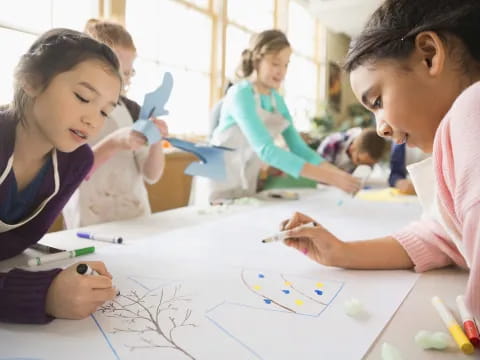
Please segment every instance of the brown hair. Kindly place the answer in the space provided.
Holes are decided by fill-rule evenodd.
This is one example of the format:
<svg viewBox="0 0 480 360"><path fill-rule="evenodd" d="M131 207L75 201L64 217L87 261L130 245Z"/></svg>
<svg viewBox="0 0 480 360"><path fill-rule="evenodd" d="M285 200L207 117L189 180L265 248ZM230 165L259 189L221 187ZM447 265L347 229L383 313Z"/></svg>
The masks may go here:
<svg viewBox="0 0 480 360"><path fill-rule="evenodd" d="M111 47L122 47L130 49L136 51L136 47L130 34L121 24L109 21L98 19L92 18L87 21L85 27L84 32L92 37L96 40L101 42Z"/></svg>
<svg viewBox="0 0 480 360"><path fill-rule="evenodd" d="M374 161L379 161L385 153L387 146L387 141L383 138L378 135L375 129L371 128L367 128L362 130L357 139L357 151L367 153Z"/></svg>
<svg viewBox="0 0 480 360"><path fill-rule="evenodd" d="M121 85L122 79L119 70L119 63L117 57L109 47L101 43L82 33L73 30L60 28L48 31L39 37L21 58L15 70L14 77L14 96L13 101L9 108L16 121L24 121L26 108L30 105L31 99L24 89L25 84L31 83L43 91L48 87L54 77L61 73L69 71L82 62L89 60L98 60L104 65L105 69L111 73L119 79Z"/></svg>
<svg viewBox="0 0 480 360"><path fill-rule="evenodd" d="M245 78L251 75L262 58L269 53L276 53L287 47L291 46L285 34L278 30L266 30L251 37L249 48L244 50L241 55L241 62L237 69L236 74L237 78Z"/></svg>

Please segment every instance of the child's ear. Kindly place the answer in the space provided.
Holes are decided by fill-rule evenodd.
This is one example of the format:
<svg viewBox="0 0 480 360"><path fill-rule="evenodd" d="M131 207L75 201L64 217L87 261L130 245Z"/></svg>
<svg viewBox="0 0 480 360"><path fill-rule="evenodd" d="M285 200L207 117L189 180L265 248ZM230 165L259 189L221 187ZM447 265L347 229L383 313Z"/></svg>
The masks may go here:
<svg viewBox="0 0 480 360"><path fill-rule="evenodd" d="M420 55L423 64L430 75L435 76L442 72L444 66L446 49L445 45L438 35L438 34L432 31L426 31L418 34L415 39L415 45L417 53Z"/></svg>
<svg viewBox="0 0 480 360"><path fill-rule="evenodd" d="M40 94L41 90L39 85L38 84L38 79L33 75L29 74L24 77L24 78L22 82L22 87L24 91L30 98L34 98L38 95Z"/></svg>

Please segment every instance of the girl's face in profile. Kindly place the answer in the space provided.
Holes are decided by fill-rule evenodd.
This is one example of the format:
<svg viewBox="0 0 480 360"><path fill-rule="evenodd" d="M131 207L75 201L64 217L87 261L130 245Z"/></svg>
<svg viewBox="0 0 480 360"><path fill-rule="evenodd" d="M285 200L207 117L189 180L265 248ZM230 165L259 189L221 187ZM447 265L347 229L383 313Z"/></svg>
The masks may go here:
<svg viewBox="0 0 480 360"><path fill-rule="evenodd" d="M392 138L397 144L405 142L410 146L415 146L427 153L432 153L434 137L439 124L452 105L456 98L466 86L465 77L457 70L458 66L451 57L450 52L436 33L428 31L418 34L415 39L415 47L411 55L406 60L386 59L374 61L366 61L350 73L350 80L354 94L361 103L375 114L377 125L377 131L380 136Z"/></svg>
<svg viewBox="0 0 480 360"><path fill-rule="evenodd" d="M121 83L117 76L110 72L106 65L98 60L87 60L80 63L71 70L56 75L44 90L26 90L33 99L32 111L27 113L27 124L37 129L53 147L63 152L70 152L84 144L98 133L102 127L106 118L116 105L119 98Z"/></svg>

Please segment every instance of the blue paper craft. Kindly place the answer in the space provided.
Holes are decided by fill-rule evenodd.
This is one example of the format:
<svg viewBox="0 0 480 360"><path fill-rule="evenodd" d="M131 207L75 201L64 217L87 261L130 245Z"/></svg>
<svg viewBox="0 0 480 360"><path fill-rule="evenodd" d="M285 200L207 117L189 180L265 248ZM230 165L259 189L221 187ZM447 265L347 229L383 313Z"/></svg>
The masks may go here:
<svg viewBox="0 0 480 360"><path fill-rule="evenodd" d="M140 111L139 118L133 125L133 130L137 131L145 135L149 145L153 144L161 140L162 138L161 134L158 128L150 121L150 117L154 116L154 117L166 115L170 112L164 108L170 96L173 86L173 75L169 72L165 72L162 83L157 89L150 93L147 93L144 98L144 102Z"/></svg>
<svg viewBox="0 0 480 360"><path fill-rule="evenodd" d="M189 175L208 177L220 181L225 180L226 174L224 156L224 151L231 151L234 149L218 146L214 146L199 144L173 138L166 138L173 146L196 155L202 161L192 163L186 168L185 173ZM150 119L153 116L161 116L169 113L165 110L165 106L170 96L173 86L173 77L171 73L166 72L163 78L162 84L154 91L145 95L144 102L140 111L139 119L133 124L133 130L137 131L146 136L149 144L154 144L162 139L160 131Z"/></svg>
<svg viewBox="0 0 480 360"><path fill-rule="evenodd" d="M153 144L161 140L162 138L161 134L158 128L157 127L151 120L147 119L139 119L133 124L132 129L139 132L143 134L147 139L148 144Z"/></svg>
<svg viewBox="0 0 480 360"><path fill-rule="evenodd" d="M174 83L172 74L170 72L166 72L163 78L162 83L157 89L150 93L147 93L144 98L144 102L140 111L139 119L148 119L152 116L156 117L159 116L168 115L169 111L165 109L165 105L169 99Z"/></svg>
<svg viewBox="0 0 480 360"><path fill-rule="evenodd" d="M198 144L174 138L166 138L173 146L188 152L190 152L197 156L200 160L200 162L193 162L186 168L185 173L186 174L194 176L199 176L208 177L218 181L222 181L226 179L226 172L224 155L225 151L233 151L234 149L218 146L214 146L202 144Z"/></svg>

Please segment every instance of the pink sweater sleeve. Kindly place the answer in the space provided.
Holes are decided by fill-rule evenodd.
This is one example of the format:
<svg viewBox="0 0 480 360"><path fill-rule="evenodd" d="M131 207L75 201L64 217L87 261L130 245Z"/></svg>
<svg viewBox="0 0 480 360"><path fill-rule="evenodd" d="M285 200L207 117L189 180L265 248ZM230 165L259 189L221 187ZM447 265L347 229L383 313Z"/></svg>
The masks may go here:
<svg viewBox="0 0 480 360"><path fill-rule="evenodd" d="M412 223L400 231L392 235L404 248L414 264L416 272L423 272L431 269L443 267L455 263L460 266L466 268L467 266L462 256L458 251L455 245L451 242L442 226L433 220L424 220Z"/></svg>
<svg viewBox="0 0 480 360"><path fill-rule="evenodd" d="M480 202L469 208L466 212L463 223L463 238L470 240L465 242L465 250L466 254L470 254L469 258L470 266L470 273L467 285L465 297L466 297L466 304L475 317L480 318L480 296L479 292L480 286L480 228L479 224L480 214Z"/></svg>

